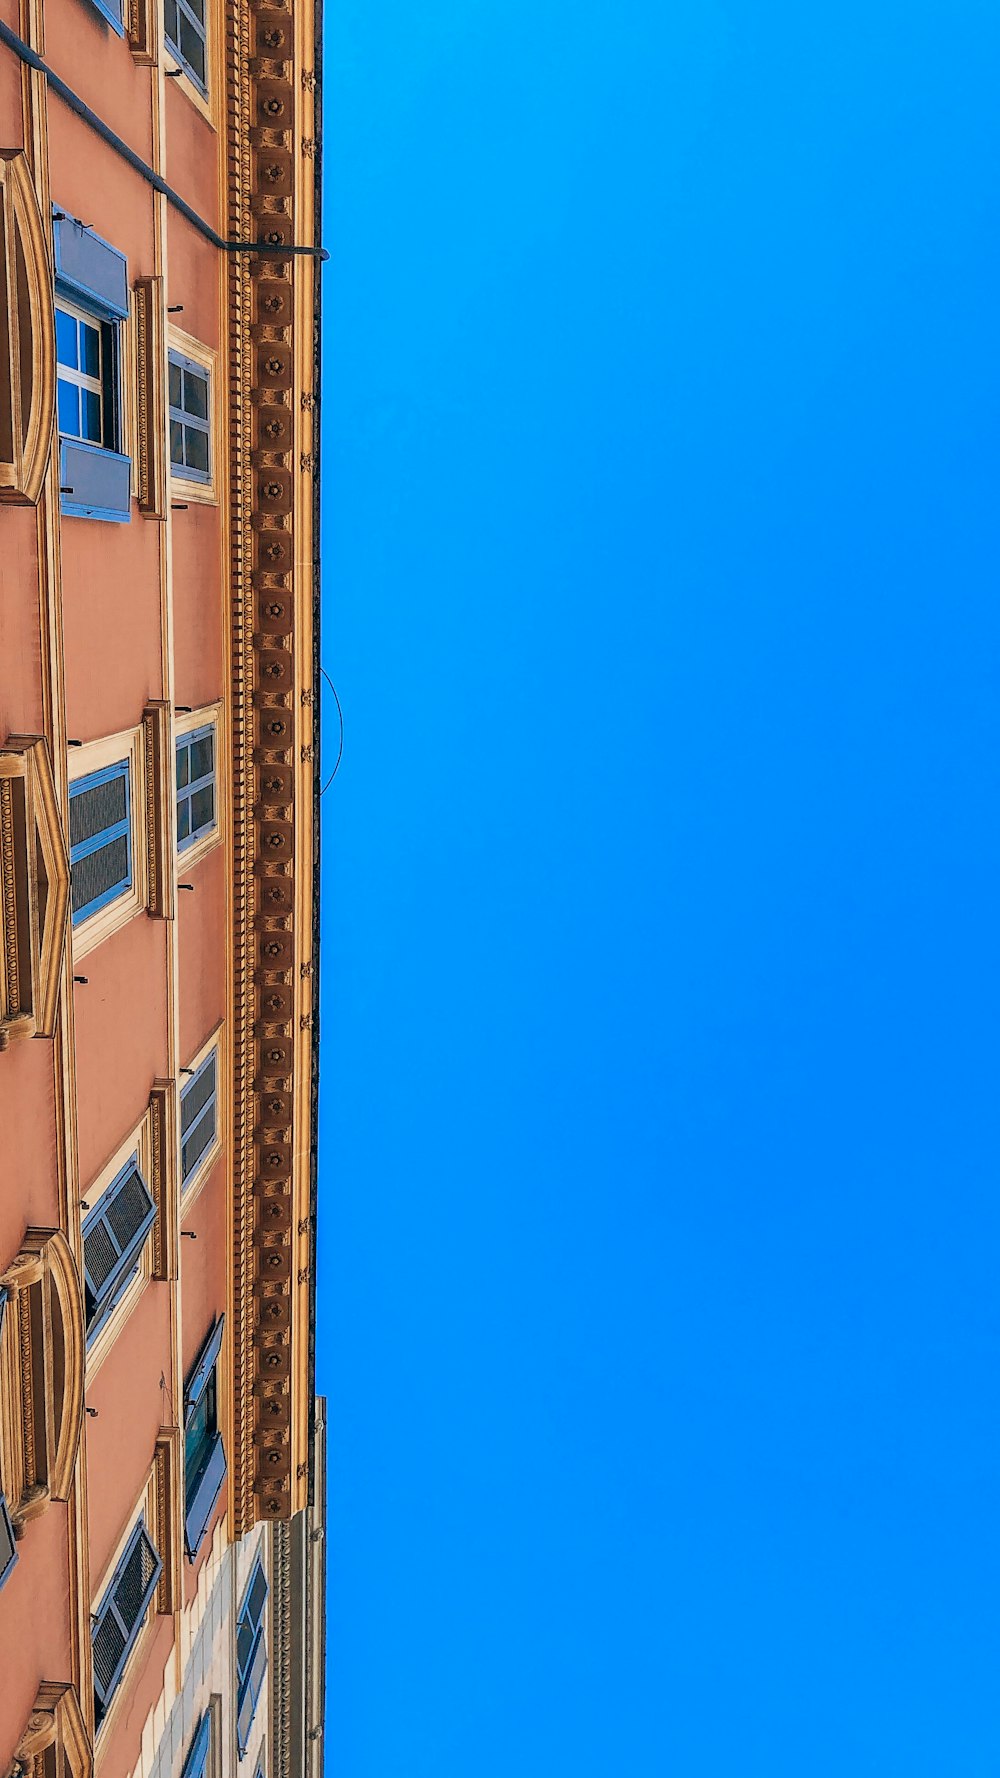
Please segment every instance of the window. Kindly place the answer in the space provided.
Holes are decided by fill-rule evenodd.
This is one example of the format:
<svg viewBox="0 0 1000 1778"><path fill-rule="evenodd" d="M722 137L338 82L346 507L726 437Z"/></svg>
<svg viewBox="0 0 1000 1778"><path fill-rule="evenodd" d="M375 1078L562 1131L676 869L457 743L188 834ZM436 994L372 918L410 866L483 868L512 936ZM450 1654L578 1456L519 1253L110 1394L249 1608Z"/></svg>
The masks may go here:
<svg viewBox="0 0 1000 1778"><path fill-rule="evenodd" d="M237 1621L237 1741L240 1758L246 1753L257 1704L267 1667L267 1654L264 1624L264 1612L268 1589L261 1562L258 1556L245 1593Z"/></svg>
<svg viewBox="0 0 1000 1778"><path fill-rule="evenodd" d="M224 1320L221 1316L207 1339L185 1389L185 1538L189 1558L194 1558L203 1540L220 1494L226 1473L226 1461L218 1421L218 1361L223 1338Z"/></svg>
<svg viewBox="0 0 1000 1778"><path fill-rule="evenodd" d="M209 370L173 349L169 352L169 407L170 457L173 474L187 479L207 483L211 481L210 400L211 388Z"/></svg>
<svg viewBox="0 0 1000 1778"><path fill-rule="evenodd" d="M144 1516L140 1516L127 1542L122 1555L92 1619L92 1637L96 1728L100 1728L125 1669L130 1654L142 1629L162 1571L162 1561L147 1532Z"/></svg>
<svg viewBox="0 0 1000 1778"><path fill-rule="evenodd" d="M25 735L9 742L0 752L0 899L5 910L5 944L0 947L0 1052L16 1039L54 1034L66 940L66 916L69 897L69 864L46 740Z"/></svg>
<svg viewBox="0 0 1000 1778"><path fill-rule="evenodd" d="M114 334L110 323L102 322L60 301L56 306L57 398L59 431L62 436L85 440L100 447L115 436Z"/></svg>
<svg viewBox="0 0 1000 1778"><path fill-rule="evenodd" d="M215 1143L217 1132L217 1081L218 1051L214 1046L197 1067L181 1094L181 1165L182 1187L186 1189L191 1183L201 1164Z"/></svg>
<svg viewBox="0 0 1000 1778"><path fill-rule="evenodd" d="M209 1710L203 1714L197 1732L189 1750L180 1778L207 1778L210 1769L209 1762L212 1746L213 1713Z"/></svg>
<svg viewBox="0 0 1000 1778"><path fill-rule="evenodd" d="M205 0L165 0L165 36L167 45L177 57L185 73L189 76L203 96L207 94L207 42L205 8Z"/></svg>
<svg viewBox="0 0 1000 1778"><path fill-rule="evenodd" d="M57 209L53 219L55 258L56 409L60 439L60 477L63 515L127 522L130 515L131 463L121 449L123 430L121 391L121 329L129 311L126 262L123 255L74 218Z"/></svg>
<svg viewBox="0 0 1000 1778"><path fill-rule="evenodd" d="M156 1207L145 1182L135 1152L118 1172L83 1224L85 1304L88 1346L96 1337L138 1274L145 1243L156 1217Z"/></svg>
<svg viewBox="0 0 1000 1778"><path fill-rule="evenodd" d="M132 846L129 760L125 759L70 784L70 852L72 919L77 924L132 888Z"/></svg>
<svg viewBox="0 0 1000 1778"><path fill-rule="evenodd" d="M216 829L215 724L211 723L177 737L176 748L177 822L178 851L184 852Z"/></svg>
<svg viewBox="0 0 1000 1778"><path fill-rule="evenodd" d="M14 1531L6 1500L0 1493L0 1589L6 1583L18 1559Z"/></svg>

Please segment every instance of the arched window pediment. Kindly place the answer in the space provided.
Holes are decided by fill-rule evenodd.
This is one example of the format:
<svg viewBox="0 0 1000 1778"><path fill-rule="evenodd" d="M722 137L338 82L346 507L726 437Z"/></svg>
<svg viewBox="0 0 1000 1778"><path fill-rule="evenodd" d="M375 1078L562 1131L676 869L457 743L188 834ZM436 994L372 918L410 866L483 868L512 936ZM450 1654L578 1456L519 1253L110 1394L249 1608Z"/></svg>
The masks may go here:
<svg viewBox="0 0 1000 1778"><path fill-rule="evenodd" d="M55 345L53 283L47 234L26 155L20 149L1 149L0 154L0 500L21 504L37 504L49 462L55 414Z"/></svg>
<svg viewBox="0 0 1000 1778"><path fill-rule="evenodd" d="M12 737L0 751L0 908L4 941L0 954L0 1052L17 1038L53 1034L63 965L69 902L69 866L46 741L37 737Z"/></svg>

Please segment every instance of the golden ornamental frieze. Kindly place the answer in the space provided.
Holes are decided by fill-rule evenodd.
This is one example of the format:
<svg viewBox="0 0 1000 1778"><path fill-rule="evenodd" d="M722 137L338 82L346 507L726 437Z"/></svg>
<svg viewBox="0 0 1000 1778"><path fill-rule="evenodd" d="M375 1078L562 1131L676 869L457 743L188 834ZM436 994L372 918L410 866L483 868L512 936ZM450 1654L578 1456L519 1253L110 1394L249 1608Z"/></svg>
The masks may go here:
<svg viewBox="0 0 1000 1778"><path fill-rule="evenodd" d="M302 682L301 642L312 616L297 580L297 480L303 476L303 415L312 414L313 387L302 388L303 345L312 363L312 342L295 337L299 281L314 274L289 251L296 241L297 110L295 24L291 7L230 2L228 9L230 239L259 241L265 251L230 255L230 499L231 517L234 908L233 955L233 1390L233 1508L238 1532L261 1518L282 1519L302 1504L302 1463L296 1437L296 1295L303 1288L301 1215L295 1204L295 1151L309 1136L297 1126L296 1078L312 1059L302 1040L303 933L297 929L299 846L311 830L311 810L301 793L302 713L311 703L311 686Z"/></svg>

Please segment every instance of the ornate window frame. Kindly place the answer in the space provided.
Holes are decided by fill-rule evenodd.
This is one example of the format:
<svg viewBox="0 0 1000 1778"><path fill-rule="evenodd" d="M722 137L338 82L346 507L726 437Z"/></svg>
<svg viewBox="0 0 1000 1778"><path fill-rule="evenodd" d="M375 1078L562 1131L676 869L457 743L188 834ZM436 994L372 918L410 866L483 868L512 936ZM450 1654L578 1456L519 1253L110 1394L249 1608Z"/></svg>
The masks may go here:
<svg viewBox="0 0 1000 1778"><path fill-rule="evenodd" d="M75 1687L67 1682L43 1681L39 1688L28 1722L18 1744L9 1778L34 1778L51 1770L45 1756L55 1749L62 1762L56 1769L67 1778L93 1778L93 1752L84 1716Z"/></svg>
<svg viewBox="0 0 1000 1778"><path fill-rule="evenodd" d="M0 910L4 944L0 948L0 1053L15 1039L54 1034L69 918L69 863L47 743L41 736L11 736L0 753Z"/></svg>
<svg viewBox="0 0 1000 1778"><path fill-rule="evenodd" d="M19 504L37 504L50 460L55 414L55 333L52 268L49 239L26 154L20 149L0 149L0 408L10 416L10 435L0 450L0 501Z"/></svg>
<svg viewBox="0 0 1000 1778"><path fill-rule="evenodd" d="M31 1520L41 1514L52 1501L65 1501L69 1495L78 1451L83 1414L86 1333L83 1293L68 1239L57 1229L28 1227L18 1254L0 1278L7 1299L0 1327L0 1484L6 1497L16 1537L20 1539Z"/></svg>
<svg viewBox="0 0 1000 1778"><path fill-rule="evenodd" d="M179 1220L176 1145L176 1090L172 1080L154 1081L147 1110L140 1121L110 1157L87 1190L84 1201L89 1210L95 1207L104 1191L133 1154L137 1155L139 1167L156 1207L156 1218L142 1248L138 1272L121 1296L86 1352L86 1381L91 1382L149 1282L175 1279L179 1273Z"/></svg>
<svg viewBox="0 0 1000 1778"><path fill-rule="evenodd" d="M123 761L128 761L132 847L132 882L129 889L72 927L73 959L78 962L142 910L157 918L172 918L175 903L173 763L170 752L170 708L163 700L149 703L140 724L135 728L97 739L72 750L69 757L69 783Z"/></svg>

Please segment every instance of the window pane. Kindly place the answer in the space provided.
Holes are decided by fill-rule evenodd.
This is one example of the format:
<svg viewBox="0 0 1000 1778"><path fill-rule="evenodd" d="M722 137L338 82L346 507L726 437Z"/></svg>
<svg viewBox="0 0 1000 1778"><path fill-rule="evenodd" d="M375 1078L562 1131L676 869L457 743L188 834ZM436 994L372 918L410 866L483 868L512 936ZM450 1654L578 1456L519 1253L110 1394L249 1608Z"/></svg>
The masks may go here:
<svg viewBox="0 0 1000 1778"><path fill-rule="evenodd" d="M70 838L72 847L126 820L128 813L128 773L120 772L113 777L97 784L91 784L71 795L70 808Z"/></svg>
<svg viewBox="0 0 1000 1778"><path fill-rule="evenodd" d="M179 802L177 816L177 829L178 843L186 840L190 834L190 801L185 798Z"/></svg>
<svg viewBox="0 0 1000 1778"><path fill-rule="evenodd" d="M81 323L80 330L82 338L82 369L90 376L100 379L101 369L100 333L98 328L88 323Z"/></svg>
<svg viewBox="0 0 1000 1778"><path fill-rule="evenodd" d="M203 32L205 24L205 17L204 0L186 0L187 9L201 25Z"/></svg>
<svg viewBox="0 0 1000 1778"><path fill-rule="evenodd" d="M180 422L170 419L170 453L172 465L184 467L184 428Z"/></svg>
<svg viewBox="0 0 1000 1778"><path fill-rule="evenodd" d="M178 791L187 785L190 754L188 744L184 741L178 742L176 756L176 782Z"/></svg>
<svg viewBox="0 0 1000 1778"><path fill-rule="evenodd" d="M182 375L180 366L171 360L169 367L169 406L177 408L181 408Z"/></svg>
<svg viewBox="0 0 1000 1778"><path fill-rule="evenodd" d="M198 79L203 85L205 78L205 46L196 29L182 13L180 20L181 29L180 46L182 56Z"/></svg>
<svg viewBox="0 0 1000 1778"><path fill-rule="evenodd" d="M59 362L74 368L78 368L77 324L76 319L57 307L56 319L57 358Z"/></svg>
<svg viewBox="0 0 1000 1778"><path fill-rule="evenodd" d="M207 380L204 376L186 369L184 375L185 394L184 399L184 410L193 417L205 419L208 411Z"/></svg>
<svg viewBox="0 0 1000 1778"><path fill-rule="evenodd" d="M84 418L83 435L87 440L100 444L102 440L102 401L100 395L90 390L84 390L82 394L84 410Z"/></svg>
<svg viewBox="0 0 1000 1778"><path fill-rule="evenodd" d="M73 863L71 873L72 908L75 916L101 898L111 899L112 893L126 891L130 882L130 867L128 837L124 835Z"/></svg>
<svg viewBox="0 0 1000 1778"><path fill-rule="evenodd" d="M216 1058L214 1050L210 1055L206 1064L200 1068L197 1075L182 1093L181 1102L181 1119L182 1135L186 1136L200 1113L214 1094L216 1089Z"/></svg>
<svg viewBox="0 0 1000 1778"><path fill-rule="evenodd" d="M194 831L200 831L213 825L215 819L214 788L211 784L195 792L191 799L192 823Z"/></svg>
<svg viewBox="0 0 1000 1778"><path fill-rule="evenodd" d="M165 11L165 35L169 42L176 46L179 34L178 15L178 8L175 0L166 0Z"/></svg>
<svg viewBox="0 0 1000 1778"><path fill-rule="evenodd" d="M60 432L68 436L80 437L79 391L76 386L59 379L58 384L58 422Z"/></svg>
<svg viewBox="0 0 1000 1778"><path fill-rule="evenodd" d="M213 771L214 735L210 733L202 736L193 743L190 750L192 781L211 775Z"/></svg>
<svg viewBox="0 0 1000 1778"><path fill-rule="evenodd" d="M182 1144L182 1178L185 1182L190 1178L202 1157L207 1151L214 1139L215 1131L215 1107L213 1102L204 1112Z"/></svg>
<svg viewBox="0 0 1000 1778"><path fill-rule="evenodd" d="M189 427L185 429L186 433L186 457L188 467L207 476L209 468L208 434Z"/></svg>

